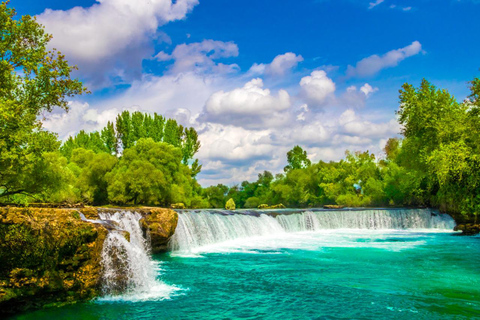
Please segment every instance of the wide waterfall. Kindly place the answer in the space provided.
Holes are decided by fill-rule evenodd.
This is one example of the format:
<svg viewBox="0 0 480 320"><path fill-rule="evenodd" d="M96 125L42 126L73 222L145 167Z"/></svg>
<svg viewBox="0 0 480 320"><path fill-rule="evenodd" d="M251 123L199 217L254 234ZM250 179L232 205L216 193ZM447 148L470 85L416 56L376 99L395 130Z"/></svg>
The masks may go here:
<svg viewBox="0 0 480 320"><path fill-rule="evenodd" d="M179 212L179 220L177 228L169 244L171 251L187 251L194 248L237 239L258 236L265 236L286 233L340 229L398 230L419 229L453 230L455 224L454 220L448 215L429 209L355 209L333 210L320 210L259 211L239 211L233 212L217 210L206 210L184 211Z"/></svg>
<svg viewBox="0 0 480 320"><path fill-rule="evenodd" d="M132 300L161 299L169 296L176 288L167 285L156 279L159 269L158 264L153 261L149 253L150 249L149 241L144 236L139 221L142 217L139 213L127 211L118 211L109 213L100 213L101 219L111 222L116 225L116 230L110 231L104 243L102 254L102 264L103 268L102 277L102 289L104 296L103 300Z"/></svg>

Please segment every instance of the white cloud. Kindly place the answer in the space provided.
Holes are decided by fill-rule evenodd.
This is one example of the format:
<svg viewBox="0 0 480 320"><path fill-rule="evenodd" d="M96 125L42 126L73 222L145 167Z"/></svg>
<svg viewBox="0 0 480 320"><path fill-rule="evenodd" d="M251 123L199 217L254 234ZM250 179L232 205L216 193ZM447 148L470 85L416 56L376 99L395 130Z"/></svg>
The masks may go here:
<svg viewBox="0 0 480 320"><path fill-rule="evenodd" d="M370 76L374 75L379 72L383 69L397 66L401 61L409 57L419 54L422 50L422 46L420 42L415 41L409 45L403 48L392 50L381 56L375 55L370 56L361 60L357 63L355 67L351 66L348 66L347 73L347 77L363 77Z"/></svg>
<svg viewBox="0 0 480 320"><path fill-rule="evenodd" d="M239 70L238 64L229 64L231 65L213 62L217 59L235 57L239 54L238 46L232 42L226 42L210 40L203 40L205 41L193 43L177 45L171 55L161 51L154 58L160 61L165 61L174 60L174 64L170 68L170 72L175 74L192 71L203 74L208 73L216 73L218 74L235 72Z"/></svg>
<svg viewBox="0 0 480 320"><path fill-rule="evenodd" d="M165 40L165 35L157 32L158 27L175 20L182 19L198 4L198 0L139 0L135 1L125 0L99 0L89 8L77 7L64 11L47 9L37 17L38 21L45 26L47 31L53 35L50 45L60 50L70 62L79 65L81 73L94 85L100 86L108 84L109 78L119 77L124 80L140 76L142 60L152 55L153 41Z"/></svg>
<svg viewBox="0 0 480 320"><path fill-rule="evenodd" d="M304 60L302 56L291 52L286 52L288 53L278 55L273 59L271 63L267 64L261 63L254 63L245 75L247 77L260 76L264 74L271 77L280 77L285 75L297 66L299 62L301 62Z"/></svg>
<svg viewBox="0 0 480 320"><path fill-rule="evenodd" d="M354 110L348 109L340 115L339 119L339 123L340 127L339 132L352 136L356 136L363 137L379 139L387 137L392 137L398 135L400 131L400 126L396 120L394 119L384 123L374 123L370 121L363 119L356 114Z"/></svg>
<svg viewBox="0 0 480 320"><path fill-rule="evenodd" d="M291 104L289 94L284 90L279 90L276 95L272 94L269 89L263 89L263 79L257 78L248 82L241 88L237 88L231 91L226 92L222 90L211 95L205 104L205 109L204 120L212 122L228 124L234 124L238 126L252 127L281 125L288 120L289 116L281 113L290 108Z"/></svg>
<svg viewBox="0 0 480 320"><path fill-rule="evenodd" d="M114 121L116 117L122 110L114 108L101 111L91 107L88 103L74 102L69 102L69 111L68 113L61 111L47 115L45 120L43 121L43 126L48 130L58 133L61 139L65 139L78 133L78 131L82 129L88 132L101 130L106 125L108 121Z"/></svg>
<svg viewBox="0 0 480 320"><path fill-rule="evenodd" d="M324 104L329 97L334 93L335 89L335 84L327 75L325 71L321 70L317 70L312 72L310 76L303 77L300 82L301 91L301 95L310 105L314 106L318 106Z"/></svg>
<svg viewBox="0 0 480 320"><path fill-rule="evenodd" d="M248 77L252 77L262 75L265 73L266 65L261 63L260 64L256 63L254 63L250 68L246 74L245 76Z"/></svg>
<svg viewBox="0 0 480 320"><path fill-rule="evenodd" d="M367 83L365 83L360 89L360 91L364 93L367 98L369 96L380 89L376 88L378 87L373 87Z"/></svg>
<svg viewBox="0 0 480 320"><path fill-rule="evenodd" d="M271 76L283 76L289 71L297 66L299 62L303 61L303 57L301 55L297 55L291 52L286 53L281 55L276 56L271 63L266 66L265 73Z"/></svg>
<svg viewBox="0 0 480 320"><path fill-rule="evenodd" d="M385 1L383 0L377 0L374 2L370 2L369 5L369 9L371 9L383 3Z"/></svg>
<svg viewBox="0 0 480 320"><path fill-rule="evenodd" d="M225 79L221 77L207 76L199 75L191 72L177 75L153 76L144 76L142 79L134 81L130 87L125 92L107 100L98 102L94 107L104 109L119 107L129 109L139 105L144 111L153 112L174 117L184 125L190 125L203 109L206 101L213 93L219 91L221 87L226 88ZM179 109L187 110L181 114L177 114ZM237 82L232 80L229 85L235 86ZM190 114L191 118L187 120L185 114Z"/></svg>

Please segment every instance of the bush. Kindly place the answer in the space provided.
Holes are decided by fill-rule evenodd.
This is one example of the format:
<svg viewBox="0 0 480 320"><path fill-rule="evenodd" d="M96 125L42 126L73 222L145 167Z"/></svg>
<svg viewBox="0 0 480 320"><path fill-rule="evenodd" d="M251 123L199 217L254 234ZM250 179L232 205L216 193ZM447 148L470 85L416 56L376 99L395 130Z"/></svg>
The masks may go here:
<svg viewBox="0 0 480 320"><path fill-rule="evenodd" d="M231 197L227 202L225 206L225 209L228 210L235 210L236 208L234 200Z"/></svg>

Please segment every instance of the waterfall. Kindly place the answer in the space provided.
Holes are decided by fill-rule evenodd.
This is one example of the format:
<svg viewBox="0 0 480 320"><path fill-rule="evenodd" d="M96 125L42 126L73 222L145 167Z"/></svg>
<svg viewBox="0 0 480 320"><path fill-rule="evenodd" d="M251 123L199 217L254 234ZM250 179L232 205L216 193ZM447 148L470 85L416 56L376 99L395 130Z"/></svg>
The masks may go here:
<svg viewBox="0 0 480 320"><path fill-rule="evenodd" d="M171 287L156 279L159 269L150 256L150 244L144 237L139 221L142 217L139 213L127 211L115 211L117 212L105 213L99 213L101 219L109 222L113 221L118 229L110 231L105 240L102 251L102 292L106 300L141 300L155 298L166 298L175 288ZM128 237L126 231L129 235L129 240Z"/></svg>
<svg viewBox="0 0 480 320"><path fill-rule="evenodd" d="M211 210L181 211L179 215L179 220L176 231L169 244L170 251L187 251L193 248L236 239L257 236L264 236L285 233L339 229L401 230L414 229L452 230L456 224L449 215L439 213L430 209L355 209L333 210L320 210L261 211L240 211L234 212Z"/></svg>

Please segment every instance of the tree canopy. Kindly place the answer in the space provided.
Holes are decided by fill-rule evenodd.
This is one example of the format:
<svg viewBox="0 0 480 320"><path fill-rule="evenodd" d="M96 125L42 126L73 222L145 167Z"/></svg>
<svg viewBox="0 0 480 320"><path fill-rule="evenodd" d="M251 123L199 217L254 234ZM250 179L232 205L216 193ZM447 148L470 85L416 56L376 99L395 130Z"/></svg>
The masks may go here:
<svg viewBox="0 0 480 320"><path fill-rule="evenodd" d="M25 193L31 194L44 192L53 185L51 179L43 175L49 164L48 158L42 156L43 153L56 151L59 145L56 135L45 131L39 119L43 112L50 112L55 107L68 109L68 98L86 92L85 88L80 81L71 78L71 73L74 67L70 66L61 53L55 50L48 51L47 45L51 37L33 17L26 15L15 21L15 9L9 8L5 2L0 5L0 26L1 30L0 53L0 196L6 196Z"/></svg>

